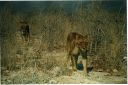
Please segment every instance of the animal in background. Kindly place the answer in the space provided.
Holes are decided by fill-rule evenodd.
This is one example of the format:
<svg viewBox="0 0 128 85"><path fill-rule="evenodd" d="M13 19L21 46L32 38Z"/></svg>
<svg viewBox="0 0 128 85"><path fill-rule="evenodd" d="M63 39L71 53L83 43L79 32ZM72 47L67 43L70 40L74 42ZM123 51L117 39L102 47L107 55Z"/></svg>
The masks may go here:
<svg viewBox="0 0 128 85"><path fill-rule="evenodd" d="M23 41L29 41L30 39L30 33L29 24L28 26L27 22L23 21L19 22L21 23L20 28L21 38L22 36Z"/></svg>

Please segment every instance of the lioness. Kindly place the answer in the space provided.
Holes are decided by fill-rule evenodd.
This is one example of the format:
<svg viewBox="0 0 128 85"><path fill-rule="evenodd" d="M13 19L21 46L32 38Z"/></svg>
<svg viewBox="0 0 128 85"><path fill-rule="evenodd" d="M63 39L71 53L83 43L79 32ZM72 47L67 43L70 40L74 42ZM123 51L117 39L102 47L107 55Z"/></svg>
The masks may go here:
<svg viewBox="0 0 128 85"><path fill-rule="evenodd" d="M72 32L68 34L67 41L67 50L68 54L67 61L68 65L71 58L72 67L72 70L75 71L77 70L77 64L78 56L81 55L82 55L82 59L83 57L82 62L84 69L85 74L87 75L87 49L88 41L87 36L84 36L75 32Z"/></svg>
<svg viewBox="0 0 128 85"><path fill-rule="evenodd" d="M21 36L24 41L29 41L30 40L30 36L29 25L28 26L27 22L23 21L19 22L21 23L20 32L21 32Z"/></svg>

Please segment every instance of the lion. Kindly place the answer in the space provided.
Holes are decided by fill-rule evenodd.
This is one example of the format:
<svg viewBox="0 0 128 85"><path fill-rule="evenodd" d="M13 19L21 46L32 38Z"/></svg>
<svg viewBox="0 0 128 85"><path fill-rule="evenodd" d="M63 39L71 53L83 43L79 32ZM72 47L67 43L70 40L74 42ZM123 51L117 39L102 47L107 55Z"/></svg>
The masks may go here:
<svg viewBox="0 0 128 85"><path fill-rule="evenodd" d="M67 51L67 55L68 53L67 58L67 66L70 62L71 59L71 61L72 65L71 63L72 67L72 71L77 71L77 61L80 54L82 57L82 62L84 69L83 67L85 75L87 75L87 47L89 42L87 38L87 34L86 36L84 36L80 34L75 32L72 32L68 34L67 39L67 45L66 43Z"/></svg>
<svg viewBox="0 0 128 85"><path fill-rule="evenodd" d="M23 41L29 41L30 39L30 32L29 29L30 31L29 26L27 23L28 22L23 21L19 22L21 23L20 31L21 35Z"/></svg>

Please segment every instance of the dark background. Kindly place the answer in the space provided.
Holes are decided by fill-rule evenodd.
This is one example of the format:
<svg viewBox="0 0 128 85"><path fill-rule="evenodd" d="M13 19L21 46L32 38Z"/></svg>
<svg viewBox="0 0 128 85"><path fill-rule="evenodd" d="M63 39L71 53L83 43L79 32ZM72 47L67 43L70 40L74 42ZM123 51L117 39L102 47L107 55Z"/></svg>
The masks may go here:
<svg viewBox="0 0 128 85"><path fill-rule="evenodd" d="M3 7L8 6L12 8L13 12L30 12L34 10L38 10L43 11L50 7L55 8L57 7L62 8L68 13L72 13L78 10L76 9L80 7L80 6L89 7L90 4L93 3L92 1L12 1L14 2L10 1L12 2L8 1L8 2L3 1L1 2L0 3L0 8L5 8ZM119 11L121 8L121 12L125 12L126 10L126 0L111 0L113 1L109 0L108 1L106 0L102 1L102 0L100 2L102 6L105 10L107 10L111 12L112 11ZM99 2L100 1L95 1L95 2Z"/></svg>

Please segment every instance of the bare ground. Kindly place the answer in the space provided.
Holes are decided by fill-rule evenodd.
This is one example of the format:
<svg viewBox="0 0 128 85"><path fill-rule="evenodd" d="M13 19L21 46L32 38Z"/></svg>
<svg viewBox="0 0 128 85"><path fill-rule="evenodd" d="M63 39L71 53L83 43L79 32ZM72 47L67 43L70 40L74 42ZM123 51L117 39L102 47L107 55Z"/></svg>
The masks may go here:
<svg viewBox="0 0 128 85"><path fill-rule="evenodd" d="M89 74L88 76L84 76L83 72L82 70L78 70L78 71L73 73L69 75L65 75L67 74L63 71L67 71L68 70L64 70L61 66L63 65L56 65L51 68L53 69L49 69L47 68L44 70L37 68L37 66L35 65L32 66L30 63L30 66L26 67L23 66L22 68L20 65L20 70L12 71L10 71L6 70L3 74L1 78L1 83L8 84L14 84L12 83L18 84L22 83L23 84L31 84L29 83L38 84L50 83L53 84L118 84L123 83L123 84L127 83L126 74L125 76L123 75L117 75L113 76L109 74L111 73L103 72L96 72L92 70L93 71L89 72ZM64 57L65 55L65 53L58 53L54 52L50 54L44 53L42 54L45 54L45 57L50 56L54 57L54 59L55 57L57 62L59 59L62 64L63 60L65 59L61 57ZM40 59L41 63L46 63L46 62L41 61L44 59ZM48 62L52 63L48 66L52 66L52 64L55 64L48 61ZM31 58L29 62L31 61L32 63ZM45 64L46 67L47 64ZM40 64L42 65L44 64ZM61 61L60 59L61 58ZM47 69L49 70L46 70Z"/></svg>
<svg viewBox="0 0 128 85"><path fill-rule="evenodd" d="M56 84L123 84L127 83L127 81L126 77L122 76L110 76L109 73L103 72L93 72L95 71L90 72L88 76L84 76L82 71L78 71L73 73L72 75L68 76L66 75L54 76L50 74L43 73L43 71L35 70L33 68L29 68L25 70L24 70L9 72L8 75L4 76L2 76L2 81L1 81L2 83L11 84L15 83L17 84L21 83L24 84L28 83L27 84L33 83L34 84L38 83L39 84L47 83Z"/></svg>

